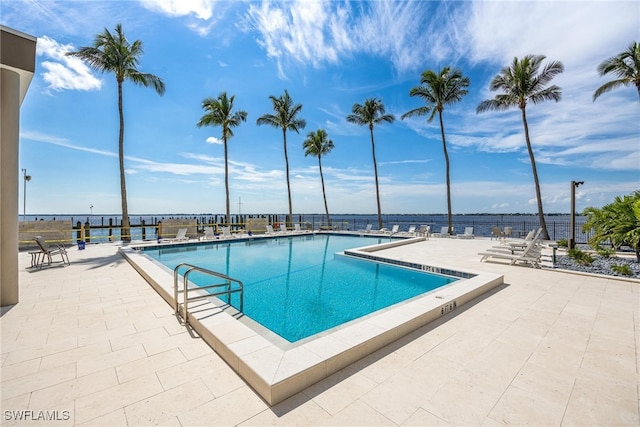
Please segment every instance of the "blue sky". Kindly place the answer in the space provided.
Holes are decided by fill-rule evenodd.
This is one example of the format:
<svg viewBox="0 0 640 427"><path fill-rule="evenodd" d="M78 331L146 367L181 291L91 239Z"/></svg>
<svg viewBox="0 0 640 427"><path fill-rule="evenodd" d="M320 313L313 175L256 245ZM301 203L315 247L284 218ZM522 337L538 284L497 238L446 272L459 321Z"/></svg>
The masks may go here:
<svg viewBox="0 0 640 427"><path fill-rule="evenodd" d="M117 84L113 75L97 73L64 53L92 43L96 34L121 22L128 40L142 39L145 47L139 70L160 76L166 84L166 94L124 83L125 147L129 211L132 215L162 213L224 213L225 207L223 150L220 127L197 128L202 100L226 91L249 116L229 142L231 211L246 213L283 213L288 211L282 133L276 128L255 125L257 117L272 112L269 95L281 96L286 88L295 102L304 105L300 116L308 122L304 131L287 135L294 213L322 213L323 207L317 158L304 156L302 143L308 132L324 128L336 146L322 161L330 213L376 213L375 189L369 129L345 122L354 104L376 96L398 120L374 128L383 213L446 213L446 194L444 160L438 120L427 123L424 117L401 121L399 116L421 104L407 95L425 69L457 66L471 81L468 94L460 103L446 108L443 114L451 164L453 213L532 213L537 211L531 167L524 140L520 110L475 114L477 103L494 96L488 82L516 57L541 53L549 59L562 61L566 70L552 81L563 89L562 101L529 106L527 112L546 213L569 212L570 181L586 181L577 191L577 208L602 205L640 188L640 103L634 87L615 90L592 102L593 91L612 77L598 77L597 65L639 39L640 3L607 1L339 2L294 1L278 2L240 1L10 1L2 0L0 23L38 38L37 69L21 110L20 164L32 177L27 190L27 214L87 214L92 204L94 214L119 213Z"/></svg>

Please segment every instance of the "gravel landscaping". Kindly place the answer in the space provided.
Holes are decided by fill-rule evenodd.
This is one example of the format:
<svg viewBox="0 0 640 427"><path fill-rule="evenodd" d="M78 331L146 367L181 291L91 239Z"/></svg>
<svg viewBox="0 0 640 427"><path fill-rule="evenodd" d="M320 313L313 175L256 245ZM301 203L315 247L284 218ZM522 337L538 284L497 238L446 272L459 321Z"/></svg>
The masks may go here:
<svg viewBox="0 0 640 427"><path fill-rule="evenodd" d="M593 263L589 265L582 265L573 260L567 255L558 255L556 259L556 268L561 269L588 273L631 278L640 279L640 264L636 261L635 256L629 257L621 257L617 256L606 258L593 253L591 254L595 259ZM617 273L612 270L612 266L620 266L626 264L632 272L632 276L627 276Z"/></svg>

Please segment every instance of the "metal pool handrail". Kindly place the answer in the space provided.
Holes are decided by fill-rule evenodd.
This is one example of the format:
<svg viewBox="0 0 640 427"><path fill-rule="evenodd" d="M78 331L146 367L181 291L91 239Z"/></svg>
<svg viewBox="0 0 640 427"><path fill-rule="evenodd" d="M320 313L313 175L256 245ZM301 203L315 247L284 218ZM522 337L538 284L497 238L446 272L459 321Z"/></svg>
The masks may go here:
<svg viewBox="0 0 640 427"><path fill-rule="evenodd" d="M185 324L188 324L188 302L221 295L229 295L229 304L231 293L240 293L240 312L243 312L243 283L239 280L235 279L223 274L187 263L181 263L174 268L174 311L177 316L179 313L179 308L178 293L184 293L183 304L183 317ZM188 283L188 276L192 271L196 271L218 278L225 280L225 283L221 283L205 286L200 286L189 288ZM226 290L189 297L189 291L195 291L218 288L226 286ZM188 267L183 277L183 290L178 290L179 277L178 270L182 267ZM237 283L238 287L234 289L231 288L231 282Z"/></svg>

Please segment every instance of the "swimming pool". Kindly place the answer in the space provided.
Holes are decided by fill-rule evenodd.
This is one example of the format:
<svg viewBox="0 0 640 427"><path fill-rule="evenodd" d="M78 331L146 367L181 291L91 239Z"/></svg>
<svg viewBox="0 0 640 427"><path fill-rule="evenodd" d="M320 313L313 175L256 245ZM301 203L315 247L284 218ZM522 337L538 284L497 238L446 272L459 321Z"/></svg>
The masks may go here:
<svg viewBox="0 0 640 427"><path fill-rule="evenodd" d="M324 378L430 323L463 309L467 303L504 283L503 275L466 268L462 269L450 266L445 260L451 253L437 261L423 256L423 248L435 244L422 237L392 240L387 235L380 244L344 251L351 255L383 263L399 265L419 270L444 274L461 279L454 282L333 328L293 343L287 341L223 303L215 305L213 301L204 300L190 306L189 328L199 336L222 358L269 404L276 404ZM120 247L120 253L170 306L174 307L173 282L173 271L146 254L156 244L138 243ZM202 243L193 241L179 245L182 251L195 251ZM220 245L218 253L226 252L226 247ZM365 240L364 244L371 244L372 240ZM265 238L253 236L256 241Z"/></svg>
<svg viewBox="0 0 640 427"><path fill-rule="evenodd" d="M295 342L451 283L458 279L450 277L347 256L341 253L347 249L389 242L389 237L366 237L320 234L237 241L226 241L186 246L160 247L144 250L146 254L171 269L184 262L221 273L242 281L244 285L244 314L288 341ZM188 279L198 285L206 285L209 277L193 272ZM239 294L234 294L229 302L239 309Z"/></svg>

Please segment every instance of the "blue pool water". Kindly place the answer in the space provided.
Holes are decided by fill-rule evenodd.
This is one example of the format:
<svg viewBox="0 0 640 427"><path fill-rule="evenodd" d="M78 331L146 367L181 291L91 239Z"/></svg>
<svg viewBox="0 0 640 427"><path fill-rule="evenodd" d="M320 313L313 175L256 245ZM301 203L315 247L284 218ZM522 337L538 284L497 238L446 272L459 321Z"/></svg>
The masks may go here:
<svg viewBox="0 0 640 427"><path fill-rule="evenodd" d="M145 249L145 253L173 270L180 263L187 263L222 273L242 281L244 285L244 314L289 341L294 342L453 282L454 278L343 256L340 252L348 249L388 242L389 238L364 237L322 234L237 241L226 241L185 246ZM205 285L212 282L207 277L194 272L188 278L196 284ZM239 297L235 293L230 302L236 309L239 304Z"/></svg>

